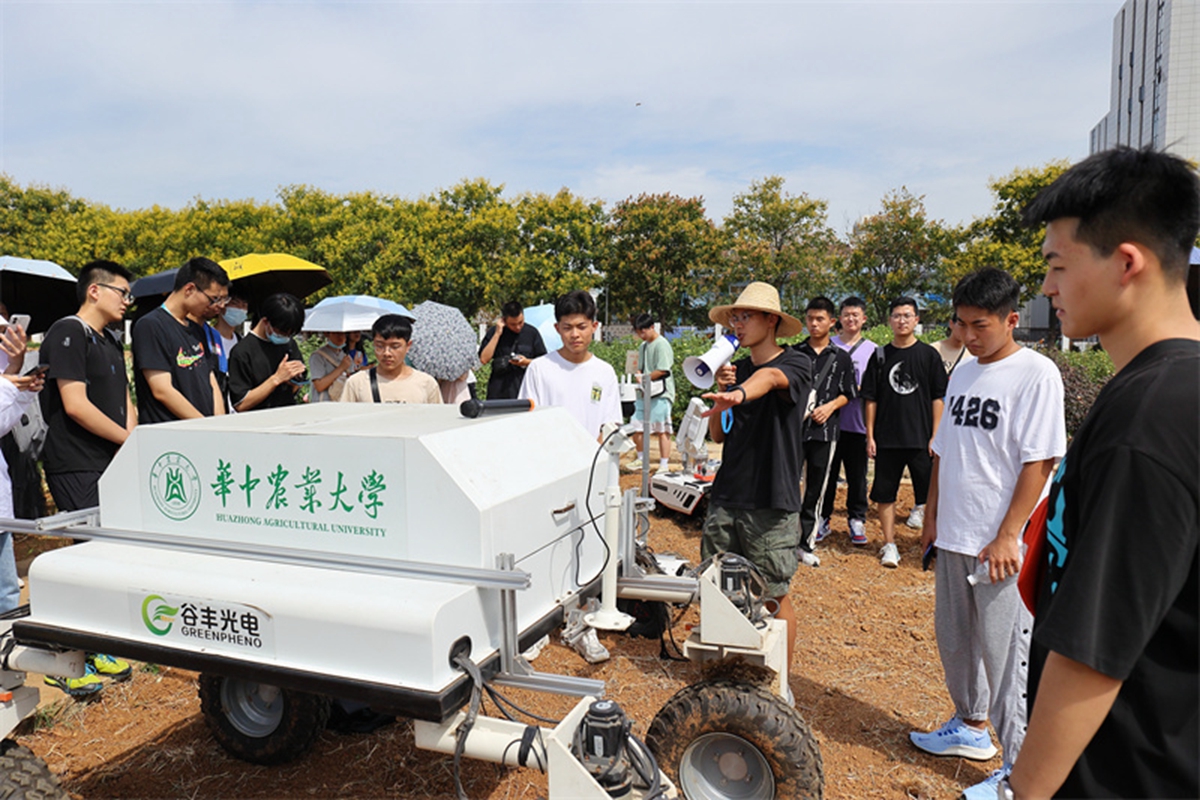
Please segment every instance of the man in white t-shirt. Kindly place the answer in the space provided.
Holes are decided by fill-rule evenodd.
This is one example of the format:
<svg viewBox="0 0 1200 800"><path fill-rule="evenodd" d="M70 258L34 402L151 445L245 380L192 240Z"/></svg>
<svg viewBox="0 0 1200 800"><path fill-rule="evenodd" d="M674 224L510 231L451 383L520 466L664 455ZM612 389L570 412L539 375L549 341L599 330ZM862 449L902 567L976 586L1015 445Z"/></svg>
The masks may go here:
<svg viewBox="0 0 1200 800"><path fill-rule="evenodd" d="M606 362L593 356L588 348L597 328L595 301L586 291L576 290L561 297L555 302L556 329L564 344L559 350L534 359L527 368L518 397L533 400L536 405L559 406L568 410L591 435L599 439L602 425L609 422L622 423L618 381L614 369Z"/></svg>
<svg viewBox="0 0 1200 800"><path fill-rule="evenodd" d="M963 278L954 289L953 302L962 326L965 343L975 360L960 362L950 378L941 422L933 442L934 457L921 546L937 546L935 628L948 691L955 707L955 715L937 731L909 733L914 746L935 755L987 760L997 753L986 727L990 716L1003 748L1004 766L983 782L967 788L962 796L970 800L996 797L997 784L1007 775L1024 739L1027 718L1025 697L1032 619L1021 599L1017 583L1022 558L1020 535L1066 445L1062 377L1053 362L1014 341L1020 290L1014 278L997 268L984 268Z"/></svg>

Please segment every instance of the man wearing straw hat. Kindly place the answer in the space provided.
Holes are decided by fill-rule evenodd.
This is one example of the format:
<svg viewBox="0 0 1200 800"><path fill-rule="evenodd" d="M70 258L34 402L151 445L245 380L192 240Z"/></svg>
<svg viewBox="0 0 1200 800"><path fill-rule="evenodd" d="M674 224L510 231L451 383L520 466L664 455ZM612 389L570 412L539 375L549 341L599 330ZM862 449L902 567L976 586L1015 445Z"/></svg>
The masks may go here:
<svg viewBox="0 0 1200 800"><path fill-rule="evenodd" d="M778 291L767 283L751 282L732 305L714 307L709 314L711 321L730 328L750 355L720 369L716 376L720 391L702 396L714 404L707 414L711 439L723 444L722 465L714 481L702 539L702 559L720 552L738 553L753 562L767 583L767 593L779 602L778 618L788 623L788 664L794 657L795 615L788 596L789 583L798 566L799 525L803 419L812 376L811 359L791 348L780 347L776 340L801 333L801 320L782 312Z"/></svg>

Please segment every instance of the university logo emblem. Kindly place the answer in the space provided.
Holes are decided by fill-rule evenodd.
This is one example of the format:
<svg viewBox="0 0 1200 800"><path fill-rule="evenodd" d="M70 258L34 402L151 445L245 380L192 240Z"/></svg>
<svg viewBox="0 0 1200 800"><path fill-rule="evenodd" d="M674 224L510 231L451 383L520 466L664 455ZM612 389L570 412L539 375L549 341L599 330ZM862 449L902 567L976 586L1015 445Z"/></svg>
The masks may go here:
<svg viewBox="0 0 1200 800"><path fill-rule="evenodd" d="M173 452L162 454L155 462L150 471L150 493L155 505L163 515L173 520L180 521L188 519L195 513L201 499L201 482L197 471L192 463L183 455Z"/></svg>

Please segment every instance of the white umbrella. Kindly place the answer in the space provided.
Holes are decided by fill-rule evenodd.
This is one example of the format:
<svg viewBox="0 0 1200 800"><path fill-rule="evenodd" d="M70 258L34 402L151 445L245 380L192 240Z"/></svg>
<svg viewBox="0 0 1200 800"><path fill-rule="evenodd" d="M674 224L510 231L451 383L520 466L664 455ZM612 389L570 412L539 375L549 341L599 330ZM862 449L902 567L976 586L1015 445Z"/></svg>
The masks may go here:
<svg viewBox="0 0 1200 800"><path fill-rule="evenodd" d="M325 298L307 312L303 330L307 332L337 332L368 331L379 317L388 314L398 314L412 319L414 315L404 306L396 302L371 296L353 295Z"/></svg>

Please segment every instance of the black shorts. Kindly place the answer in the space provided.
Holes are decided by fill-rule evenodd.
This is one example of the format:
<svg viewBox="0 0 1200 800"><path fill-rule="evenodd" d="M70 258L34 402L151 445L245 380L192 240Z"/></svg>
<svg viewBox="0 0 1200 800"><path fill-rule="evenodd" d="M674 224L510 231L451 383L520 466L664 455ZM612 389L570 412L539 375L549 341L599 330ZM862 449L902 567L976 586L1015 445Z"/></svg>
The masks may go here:
<svg viewBox="0 0 1200 800"><path fill-rule="evenodd" d="M876 503L890 503L895 502L904 467L908 468L913 484L915 503L920 506L926 501L931 475L932 461L927 448L879 448L876 455L874 479L870 493L870 500Z"/></svg>
<svg viewBox="0 0 1200 800"><path fill-rule="evenodd" d="M46 474L46 482L59 512L71 511L98 506L98 482L103 472L97 471L78 471L50 474Z"/></svg>

